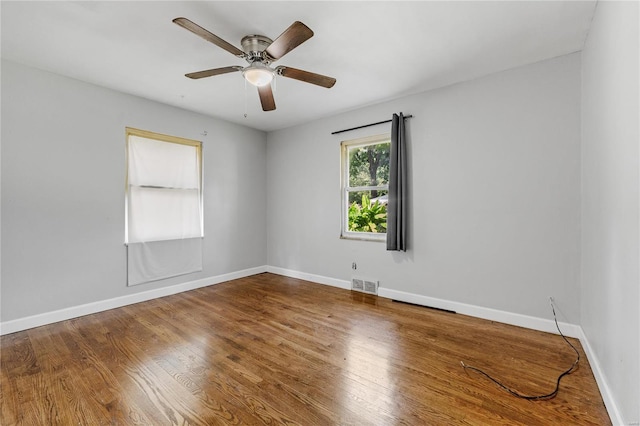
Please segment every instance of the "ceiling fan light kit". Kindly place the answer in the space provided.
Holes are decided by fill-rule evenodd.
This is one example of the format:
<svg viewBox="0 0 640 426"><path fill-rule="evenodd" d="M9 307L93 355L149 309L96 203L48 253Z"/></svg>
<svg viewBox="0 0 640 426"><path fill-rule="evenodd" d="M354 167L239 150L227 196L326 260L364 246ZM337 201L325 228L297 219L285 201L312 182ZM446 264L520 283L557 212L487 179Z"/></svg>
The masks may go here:
<svg viewBox="0 0 640 426"><path fill-rule="evenodd" d="M251 84L255 86L264 86L271 83L274 77L274 71L264 64L260 62L255 62L250 65L246 67L241 71L245 79Z"/></svg>
<svg viewBox="0 0 640 426"><path fill-rule="evenodd" d="M241 71L246 81L257 87L263 110L270 111L276 109L272 90L270 84L276 75L278 75L327 88L332 88L337 79L311 72L284 66L279 66L274 69L270 65L313 36L312 30L299 21L295 22L273 41L268 37L260 35L249 35L242 38L241 43L243 51L196 24L186 18L180 17L174 19L173 22L234 55L247 61L249 65L245 67L237 66L229 66L185 74L187 78L196 79L218 75L237 71Z"/></svg>

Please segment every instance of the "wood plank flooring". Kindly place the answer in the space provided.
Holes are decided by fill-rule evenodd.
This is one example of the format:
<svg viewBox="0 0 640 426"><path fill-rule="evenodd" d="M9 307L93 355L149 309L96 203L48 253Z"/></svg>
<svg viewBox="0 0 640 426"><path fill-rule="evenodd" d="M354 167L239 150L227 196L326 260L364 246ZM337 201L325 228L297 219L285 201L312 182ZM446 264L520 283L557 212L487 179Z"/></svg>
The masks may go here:
<svg viewBox="0 0 640 426"><path fill-rule="evenodd" d="M578 370L563 379L559 394L552 400L526 401L511 396L477 373L464 371L459 361L484 369L525 394L546 393L553 390L557 376L574 362L575 354L559 336L420 307L271 274L262 274L4 336L1 340L0 424L5 425L372 425L608 425L610 421L587 360L578 341L571 339L582 355Z"/></svg>

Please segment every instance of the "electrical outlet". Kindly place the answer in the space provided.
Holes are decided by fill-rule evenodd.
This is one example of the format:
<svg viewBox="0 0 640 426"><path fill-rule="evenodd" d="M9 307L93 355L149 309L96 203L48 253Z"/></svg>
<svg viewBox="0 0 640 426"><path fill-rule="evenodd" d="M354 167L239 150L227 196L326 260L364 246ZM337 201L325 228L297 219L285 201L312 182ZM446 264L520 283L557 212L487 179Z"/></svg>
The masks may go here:
<svg viewBox="0 0 640 426"><path fill-rule="evenodd" d="M357 269L357 265L356 262L352 262L352 269L355 270Z"/></svg>

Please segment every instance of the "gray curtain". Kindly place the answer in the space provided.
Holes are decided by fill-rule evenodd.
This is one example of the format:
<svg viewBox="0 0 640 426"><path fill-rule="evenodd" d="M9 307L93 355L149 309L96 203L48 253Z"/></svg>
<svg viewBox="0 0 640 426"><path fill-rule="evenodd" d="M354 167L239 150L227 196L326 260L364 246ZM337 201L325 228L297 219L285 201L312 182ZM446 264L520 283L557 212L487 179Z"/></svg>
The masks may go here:
<svg viewBox="0 0 640 426"><path fill-rule="evenodd" d="M401 112L400 114L393 114L392 121L390 156L389 191L388 195L387 216L387 250L392 251L406 251L407 219L407 158L404 116Z"/></svg>

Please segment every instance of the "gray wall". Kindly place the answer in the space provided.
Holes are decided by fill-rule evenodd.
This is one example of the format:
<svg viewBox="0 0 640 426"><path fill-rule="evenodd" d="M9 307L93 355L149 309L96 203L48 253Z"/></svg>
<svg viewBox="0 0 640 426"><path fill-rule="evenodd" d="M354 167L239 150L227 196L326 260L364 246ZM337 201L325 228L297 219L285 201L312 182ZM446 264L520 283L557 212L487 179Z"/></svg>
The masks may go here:
<svg viewBox="0 0 640 426"><path fill-rule="evenodd" d="M266 236L264 215L254 213L265 208L266 144L265 133L81 82L10 62L2 61L2 80L2 322L170 285L266 265ZM133 287L126 287L126 263L124 237L125 126L203 141L205 221L204 268L202 272Z"/></svg>
<svg viewBox="0 0 640 426"><path fill-rule="evenodd" d="M562 320L579 324L580 164L580 54L573 54L467 82L373 106L268 134L268 263L272 266L348 281L352 276L351 262L358 262L357 275L380 280L381 287L543 318L551 318L548 296L556 297ZM394 111L415 115L408 122L411 192L409 251L405 254L386 252L384 244L340 239L340 141L389 131L389 124L333 136L330 132L392 117Z"/></svg>
<svg viewBox="0 0 640 426"><path fill-rule="evenodd" d="M640 420L639 406L640 396L640 343L639 206L639 108L638 63L639 59L638 2L599 2L583 53L582 114L582 211L583 223L582 246L582 290L581 325L599 361L613 395L618 402L625 424L638 424Z"/></svg>

